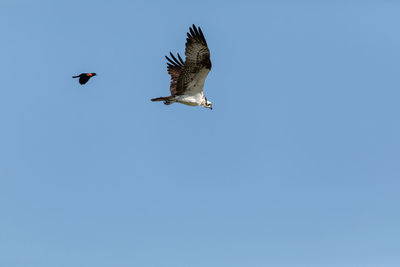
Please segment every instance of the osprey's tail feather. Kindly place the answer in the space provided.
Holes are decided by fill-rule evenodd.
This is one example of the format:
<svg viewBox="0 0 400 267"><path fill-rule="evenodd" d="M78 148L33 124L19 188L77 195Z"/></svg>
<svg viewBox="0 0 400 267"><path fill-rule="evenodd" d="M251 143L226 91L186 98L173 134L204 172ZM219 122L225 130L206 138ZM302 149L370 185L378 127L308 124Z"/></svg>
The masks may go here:
<svg viewBox="0 0 400 267"><path fill-rule="evenodd" d="M170 97L160 97L151 99L152 102L163 101L164 101L164 104L169 105L173 103L172 101L173 97L169 96Z"/></svg>
<svg viewBox="0 0 400 267"><path fill-rule="evenodd" d="M153 102L162 101L166 101L170 100L170 97L157 97L159 98L154 98L150 100Z"/></svg>

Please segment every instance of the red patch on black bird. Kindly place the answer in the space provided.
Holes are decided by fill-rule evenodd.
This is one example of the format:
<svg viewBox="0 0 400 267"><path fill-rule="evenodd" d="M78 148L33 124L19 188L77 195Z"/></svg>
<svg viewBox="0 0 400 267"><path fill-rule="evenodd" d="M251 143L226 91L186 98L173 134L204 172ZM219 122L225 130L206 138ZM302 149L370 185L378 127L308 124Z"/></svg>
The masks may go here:
<svg viewBox="0 0 400 267"><path fill-rule="evenodd" d="M96 73L81 73L81 74L77 76L73 76L73 78L79 78L79 83L82 85L86 84L89 80L91 77L96 76Z"/></svg>

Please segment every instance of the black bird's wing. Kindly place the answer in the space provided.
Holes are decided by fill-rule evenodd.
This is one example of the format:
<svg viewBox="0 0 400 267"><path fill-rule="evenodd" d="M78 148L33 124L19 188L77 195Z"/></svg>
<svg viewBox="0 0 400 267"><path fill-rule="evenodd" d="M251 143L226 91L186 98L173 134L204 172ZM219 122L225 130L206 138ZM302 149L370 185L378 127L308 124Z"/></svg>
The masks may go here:
<svg viewBox="0 0 400 267"><path fill-rule="evenodd" d="M85 75L83 77L82 75L79 79L79 83L82 85L87 83L90 78L89 76Z"/></svg>

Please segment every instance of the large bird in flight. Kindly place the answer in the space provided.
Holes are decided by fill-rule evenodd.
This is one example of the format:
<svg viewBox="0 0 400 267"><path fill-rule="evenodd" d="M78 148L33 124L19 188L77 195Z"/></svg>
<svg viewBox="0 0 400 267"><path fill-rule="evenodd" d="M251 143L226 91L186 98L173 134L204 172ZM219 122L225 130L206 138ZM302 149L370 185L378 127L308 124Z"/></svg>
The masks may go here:
<svg viewBox="0 0 400 267"><path fill-rule="evenodd" d="M92 77L98 75L95 73L81 73L80 75L76 76L72 76L72 78L79 78L79 83L82 85L86 84L89 80Z"/></svg>
<svg viewBox="0 0 400 267"><path fill-rule="evenodd" d="M203 92L203 88L205 80L212 66L210 59L210 52L201 28L193 25L187 34L185 53L186 58L184 62L178 52L177 59L171 52L170 54L171 58L166 56L167 61L167 70L171 78L170 88L171 96L156 98L150 100L152 101L164 101L164 104L169 105L176 102L191 106L202 106L206 108L212 109L212 103L208 101Z"/></svg>

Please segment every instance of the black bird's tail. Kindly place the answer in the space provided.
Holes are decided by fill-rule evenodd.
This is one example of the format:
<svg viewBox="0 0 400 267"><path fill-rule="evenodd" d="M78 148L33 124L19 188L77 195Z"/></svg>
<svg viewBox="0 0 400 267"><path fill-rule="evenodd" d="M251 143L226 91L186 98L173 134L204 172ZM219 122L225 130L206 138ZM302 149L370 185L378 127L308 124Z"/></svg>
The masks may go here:
<svg viewBox="0 0 400 267"><path fill-rule="evenodd" d="M72 76L72 78L79 78L79 76Z"/></svg>

